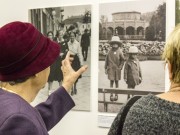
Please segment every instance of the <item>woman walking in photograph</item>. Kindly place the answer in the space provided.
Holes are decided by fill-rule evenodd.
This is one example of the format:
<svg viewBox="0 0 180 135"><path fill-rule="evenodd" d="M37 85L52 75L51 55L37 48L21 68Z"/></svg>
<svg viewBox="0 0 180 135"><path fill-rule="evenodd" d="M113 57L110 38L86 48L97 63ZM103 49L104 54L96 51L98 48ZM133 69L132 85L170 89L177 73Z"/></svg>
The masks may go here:
<svg viewBox="0 0 180 135"><path fill-rule="evenodd" d="M83 58L81 48L79 42L75 39L76 37L75 38L75 34L76 33L72 32L70 34L70 41L68 43L68 47L71 54L74 58L73 62L72 63L72 67L76 72L83 64ZM76 82L75 82L71 92L71 95L77 94L77 89L76 84L77 86L78 78ZM81 77L82 76L78 77L81 78Z"/></svg>
<svg viewBox="0 0 180 135"><path fill-rule="evenodd" d="M50 74L48 80L48 94L50 95L52 92L53 83L54 81L58 81L59 86L60 86L63 79L63 77L62 72L60 66L61 68L61 64L62 58L63 57L65 53L64 54L64 49L61 48L64 48L62 45L64 41L63 36L63 31L57 31L56 36L54 39L54 41L58 43L62 50L55 62L51 65L50 70Z"/></svg>

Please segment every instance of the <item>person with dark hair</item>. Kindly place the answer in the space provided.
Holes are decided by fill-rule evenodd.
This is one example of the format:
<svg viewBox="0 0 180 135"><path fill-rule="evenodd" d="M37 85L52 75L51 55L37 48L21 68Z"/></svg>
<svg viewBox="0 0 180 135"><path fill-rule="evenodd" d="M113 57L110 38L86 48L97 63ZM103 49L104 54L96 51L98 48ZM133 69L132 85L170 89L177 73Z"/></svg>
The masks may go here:
<svg viewBox="0 0 180 135"><path fill-rule="evenodd" d="M47 37L53 41L54 39L54 35L52 31L48 31L47 33Z"/></svg>
<svg viewBox="0 0 180 135"><path fill-rule="evenodd" d="M75 71L79 70L79 69L83 64L83 57L81 52L81 48L79 43L75 38L75 34L76 33L72 32L70 34L70 41L68 43L68 47L71 54L72 56L73 54L74 60L72 63L72 67ZM71 95L77 94L77 89L76 84L77 86L78 78L76 82L75 82L71 92ZM82 76L78 77L81 78L81 77Z"/></svg>
<svg viewBox="0 0 180 135"><path fill-rule="evenodd" d="M75 32L75 28L77 28L73 25L70 25L70 26L67 31L69 32L70 35L70 32Z"/></svg>
<svg viewBox="0 0 180 135"><path fill-rule="evenodd" d="M72 87L77 78L87 69L87 65L82 67L77 71L74 71L71 66L73 59L70 55L70 53L67 54L65 59L62 62L61 68L63 73L63 81L62 85L56 91L50 95L46 101L39 104L34 107L33 108L30 104L35 98L39 91L44 87L47 82L50 69L50 65L56 60L60 53L60 46L55 42L44 36L30 23L15 21L5 25L0 28L0 85L0 135L48 135L48 131L52 129L64 116L71 108L75 105L71 97L68 93Z"/></svg>
<svg viewBox="0 0 180 135"><path fill-rule="evenodd" d="M63 80L62 72L60 68L59 67L61 66L61 62L62 60L60 54L59 55L59 56L55 61L50 67L50 73L48 79L48 95L49 95L53 92L52 88L53 84L54 81L58 81L60 87L61 83L62 79ZM61 48L62 51L62 49L61 44L61 43L63 40L63 35L62 31L57 31L56 36L57 37L53 38L54 41L58 43ZM61 54L62 52L61 50Z"/></svg>
<svg viewBox="0 0 180 135"><path fill-rule="evenodd" d="M90 45L90 35L88 33L88 29L86 29L85 28L84 33L81 38L81 42L82 52L82 54L85 62L87 60L88 52L88 48Z"/></svg>
<svg viewBox="0 0 180 135"><path fill-rule="evenodd" d="M64 33L61 29L59 32L59 37L58 35L59 39L59 43L61 47L61 52L59 57L60 59L60 61L64 60L67 53L69 49L68 48L67 37L63 35ZM61 78L60 83L62 82L63 78L63 74L61 68L60 70L59 77ZM61 65L61 61L60 63L60 67ZM58 67L59 65L59 64L57 65Z"/></svg>
<svg viewBox="0 0 180 135"><path fill-rule="evenodd" d="M75 35L77 41L80 42L81 37L81 33L78 26L78 23L74 23L71 25L70 26L67 31L68 35L69 33L69 36L72 31Z"/></svg>

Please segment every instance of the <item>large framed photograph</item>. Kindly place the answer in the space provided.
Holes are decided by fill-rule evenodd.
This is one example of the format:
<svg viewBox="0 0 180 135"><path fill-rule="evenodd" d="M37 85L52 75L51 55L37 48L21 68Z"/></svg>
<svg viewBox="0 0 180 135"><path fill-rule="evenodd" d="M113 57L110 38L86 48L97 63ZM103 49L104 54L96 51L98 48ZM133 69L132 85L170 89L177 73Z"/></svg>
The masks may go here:
<svg viewBox="0 0 180 135"><path fill-rule="evenodd" d="M89 67L87 72L80 76L73 86L69 94L71 95L76 105L72 110L77 110L90 111L90 80L91 74L90 72L91 54L91 5L79 5L77 6L70 6L52 7L32 9L29 10L29 21L43 34L52 40L58 43L61 48L61 51L57 60L53 64L50 68L50 74L45 89L41 90L34 102L36 104L41 101L45 99L62 84L63 78L61 67L61 62L65 57L69 50L74 58L72 65L73 68L76 72L82 65L86 64Z"/></svg>
<svg viewBox="0 0 180 135"><path fill-rule="evenodd" d="M164 92L165 88L165 80L164 61L161 60L161 56L165 44L166 32L166 0L137 0L135 1L120 2L108 3L104 3L100 4L99 11L99 72L98 95L98 111L100 112L117 113L120 109L123 103L125 103L131 96L137 95L158 94Z"/></svg>

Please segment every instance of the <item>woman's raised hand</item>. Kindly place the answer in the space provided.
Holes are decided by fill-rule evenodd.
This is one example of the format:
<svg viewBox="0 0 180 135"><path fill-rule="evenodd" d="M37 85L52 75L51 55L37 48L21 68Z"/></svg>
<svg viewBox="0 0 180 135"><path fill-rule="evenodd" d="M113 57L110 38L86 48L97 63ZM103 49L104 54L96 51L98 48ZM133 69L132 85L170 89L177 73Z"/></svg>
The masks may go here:
<svg viewBox="0 0 180 135"><path fill-rule="evenodd" d="M70 56L70 52L68 52L65 59L62 61L62 65L61 68L63 75L63 79L62 86L69 92L75 82L80 75L87 70L88 66L86 65L82 66L78 71L74 71L74 70L71 66L72 60L73 62L73 57Z"/></svg>

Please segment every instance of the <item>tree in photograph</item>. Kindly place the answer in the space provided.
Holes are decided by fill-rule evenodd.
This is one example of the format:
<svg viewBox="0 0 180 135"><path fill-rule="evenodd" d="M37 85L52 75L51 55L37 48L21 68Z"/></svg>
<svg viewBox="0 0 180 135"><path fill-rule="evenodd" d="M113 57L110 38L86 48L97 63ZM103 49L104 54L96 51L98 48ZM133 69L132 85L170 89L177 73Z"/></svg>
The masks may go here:
<svg viewBox="0 0 180 135"><path fill-rule="evenodd" d="M103 15L101 15L100 18L99 27L99 31L100 39L103 40L111 40L112 35L112 31L108 28L107 29L107 24L108 20L107 16ZM106 24L105 25L103 28L102 24Z"/></svg>
<svg viewBox="0 0 180 135"><path fill-rule="evenodd" d="M155 41L153 40L165 41L165 36L166 22L165 24L166 20L166 3L161 4L163 5L159 5L159 6L152 17L150 21L150 23L148 29L146 31L146 40L148 40Z"/></svg>
<svg viewBox="0 0 180 135"><path fill-rule="evenodd" d="M107 35L106 39L109 40L111 40L113 34L111 30L108 28L107 29Z"/></svg>
<svg viewBox="0 0 180 135"><path fill-rule="evenodd" d="M100 16L99 29L99 39L101 40L105 40L106 38L106 28L103 28L102 24L106 22L106 18L108 18L104 15L102 15Z"/></svg>
<svg viewBox="0 0 180 135"><path fill-rule="evenodd" d="M175 14L176 15L175 20L176 26L179 22L180 24L180 1L178 0L176 0Z"/></svg>
<svg viewBox="0 0 180 135"><path fill-rule="evenodd" d="M99 40L103 40L103 30L102 25L103 24L99 23Z"/></svg>
<svg viewBox="0 0 180 135"><path fill-rule="evenodd" d="M152 28L151 24L146 30L145 36L146 40L151 41L155 40L154 39L154 35L155 31L153 26Z"/></svg>

